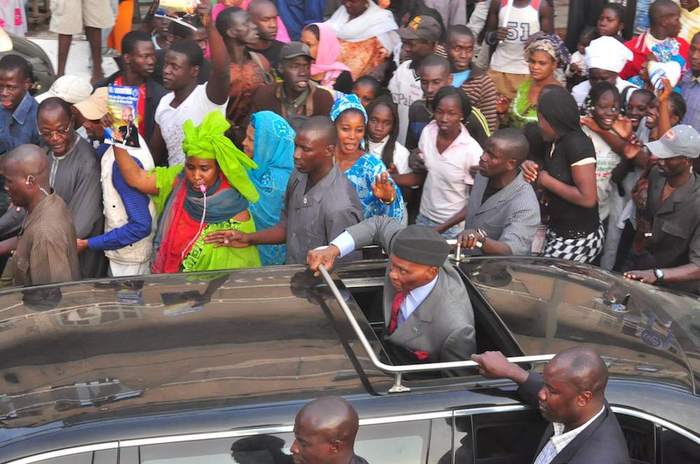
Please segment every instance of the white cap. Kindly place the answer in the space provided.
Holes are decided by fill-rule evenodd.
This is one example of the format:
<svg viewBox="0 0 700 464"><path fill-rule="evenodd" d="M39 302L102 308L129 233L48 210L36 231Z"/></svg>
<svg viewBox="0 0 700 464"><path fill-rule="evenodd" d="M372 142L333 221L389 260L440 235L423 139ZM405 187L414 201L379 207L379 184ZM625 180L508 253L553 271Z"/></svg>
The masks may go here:
<svg viewBox="0 0 700 464"><path fill-rule="evenodd" d="M47 91L37 96L36 100L40 103L44 100L51 97L58 97L71 104L80 102L88 98L92 92L92 86L86 78L75 76L64 75L56 80Z"/></svg>
<svg viewBox="0 0 700 464"><path fill-rule="evenodd" d="M597 68L618 73L623 69L627 62L633 60L633 52L615 38L607 36L603 36L590 42L589 46L585 50L585 60L588 68Z"/></svg>

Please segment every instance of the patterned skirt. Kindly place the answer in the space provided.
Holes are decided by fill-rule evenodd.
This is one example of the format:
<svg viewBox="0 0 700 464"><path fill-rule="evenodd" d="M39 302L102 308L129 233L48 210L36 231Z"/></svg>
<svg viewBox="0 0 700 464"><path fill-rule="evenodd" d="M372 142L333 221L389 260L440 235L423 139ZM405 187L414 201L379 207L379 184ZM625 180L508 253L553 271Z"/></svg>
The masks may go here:
<svg viewBox="0 0 700 464"><path fill-rule="evenodd" d="M550 229L546 235L546 243L544 252L544 256L564 259L580 263L592 263L602 251L604 239L604 229L601 223L598 229L584 237L578 238L565 238L560 236Z"/></svg>

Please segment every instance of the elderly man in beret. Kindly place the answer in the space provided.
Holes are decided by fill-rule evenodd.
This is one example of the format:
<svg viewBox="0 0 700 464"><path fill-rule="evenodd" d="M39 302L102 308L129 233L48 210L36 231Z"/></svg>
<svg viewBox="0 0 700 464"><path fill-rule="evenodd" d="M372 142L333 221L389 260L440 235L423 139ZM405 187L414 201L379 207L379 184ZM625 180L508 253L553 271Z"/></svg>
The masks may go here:
<svg viewBox="0 0 700 464"><path fill-rule="evenodd" d="M468 359L476 349L473 311L467 291L457 271L447 261L450 247L444 238L430 227L415 225L405 227L389 217L376 216L350 227L331 242L330 246L310 251L307 257L308 266L316 272L321 264L330 270L336 258L344 256L358 248L374 244L381 246L389 255L389 263L385 279L383 303L385 323L385 339L389 350L401 363L459 361Z"/></svg>

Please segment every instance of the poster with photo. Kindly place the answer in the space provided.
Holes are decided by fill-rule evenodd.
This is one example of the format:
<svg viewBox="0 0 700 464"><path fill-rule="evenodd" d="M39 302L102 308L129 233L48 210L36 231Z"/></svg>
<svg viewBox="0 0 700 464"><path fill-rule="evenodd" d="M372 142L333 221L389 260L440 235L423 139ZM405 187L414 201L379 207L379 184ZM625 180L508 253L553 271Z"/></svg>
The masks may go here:
<svg viewBox="0 0 700 464"><path fill-rule="evenodd" d="M138 87L109 85L108 90L108 107L112 122L112 126L105 128L105 143L113 144L128 148L136 148L140 147L138 130L138 107L139 91Z"/></svg>

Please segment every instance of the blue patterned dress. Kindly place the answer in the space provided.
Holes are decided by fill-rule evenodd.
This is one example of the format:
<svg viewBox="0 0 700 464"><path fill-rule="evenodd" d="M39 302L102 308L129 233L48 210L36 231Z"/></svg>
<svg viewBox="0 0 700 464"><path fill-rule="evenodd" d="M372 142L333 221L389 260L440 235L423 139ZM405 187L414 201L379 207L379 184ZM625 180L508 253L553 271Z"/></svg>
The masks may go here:
<svg viewBox="0 0 700 464"><path fill-rule="evenodd" d="M346 178L351 182L357 193L362 206L365 219L375 216L389 216L401 222L405 213L402 197L400 191L394 182L390 180L396 192L396 197L391 205L386 205L379 199L374 196L372 192L372 186L375 182L377 176L386 171L386 168L381 160L369 153L365 153L356 161L352 167L345 172Z"/></svg>

